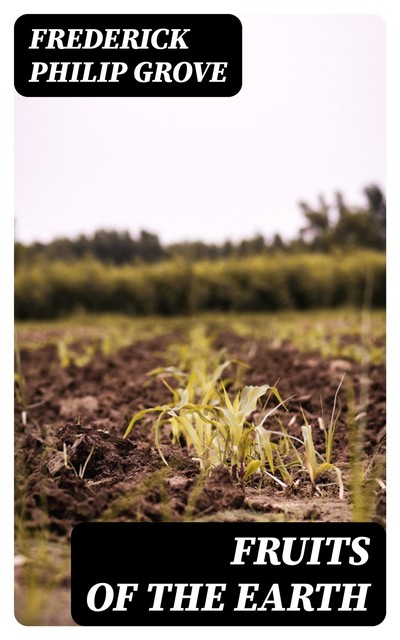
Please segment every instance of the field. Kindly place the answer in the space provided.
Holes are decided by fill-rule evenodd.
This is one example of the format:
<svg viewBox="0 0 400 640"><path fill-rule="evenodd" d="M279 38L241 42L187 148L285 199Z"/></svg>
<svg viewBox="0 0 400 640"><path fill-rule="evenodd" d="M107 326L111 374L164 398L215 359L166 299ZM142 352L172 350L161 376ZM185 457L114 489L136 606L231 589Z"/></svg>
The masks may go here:
<svg viewBox="0 0 400 640"><path fill-rule="evenodd" d="M69 615L69 538L73 525L86 520L159 521L374 521L385 524L385 312L341 309L324 311L199 315L174 318L76 315L68 320L17 323L16 350L16 615L24 624L72 624Z"/></svg>

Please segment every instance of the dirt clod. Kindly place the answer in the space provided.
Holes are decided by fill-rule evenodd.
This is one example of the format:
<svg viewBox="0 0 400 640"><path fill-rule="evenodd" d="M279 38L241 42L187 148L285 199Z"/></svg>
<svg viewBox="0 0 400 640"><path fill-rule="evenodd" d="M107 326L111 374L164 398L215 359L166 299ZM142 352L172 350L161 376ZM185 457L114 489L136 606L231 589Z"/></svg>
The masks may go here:
<svg viewBox="0 0 400 640"><path fill-rule="evenodd" d="M217 466L213 471L210 477L206 479L204 486L196 502L195 507L198 512L203 513L212 513L220 510L231 509L238 509L242 507L245 499L245 495L242 489L234 483L228 469L223 466Z"/></svg>

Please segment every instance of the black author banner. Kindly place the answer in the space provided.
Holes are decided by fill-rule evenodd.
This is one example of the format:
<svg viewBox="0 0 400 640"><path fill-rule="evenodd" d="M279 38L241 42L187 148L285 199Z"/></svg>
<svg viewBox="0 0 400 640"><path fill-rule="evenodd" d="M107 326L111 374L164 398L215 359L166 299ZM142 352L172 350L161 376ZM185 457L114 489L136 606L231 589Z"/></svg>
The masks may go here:
<svg viewBox="0 0 400 640"><path fill-rule="evenodd" d="M33 97L228 97L237 94L242 85L242 27L238 18L230 14L108 15L63 14L57 15L25 14L15 22L15 88L22 96Z"/></svg>
<svg viewBox="0 0 400 640"><path fill-rule="evenodd" d="M75 527L72 534L72 616L79 625L197 625L297 625L377 625L384 619L386 602L386 567L385 532L380 525L368 523L84 523Z"/></svg>

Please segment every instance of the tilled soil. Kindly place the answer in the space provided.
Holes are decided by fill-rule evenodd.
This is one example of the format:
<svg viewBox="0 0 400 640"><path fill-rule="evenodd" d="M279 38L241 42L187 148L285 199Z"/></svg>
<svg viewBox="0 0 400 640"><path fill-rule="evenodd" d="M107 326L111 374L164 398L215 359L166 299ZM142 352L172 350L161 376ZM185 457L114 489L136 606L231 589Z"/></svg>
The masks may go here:
<svg viewBox="0 0 400 640"><path fill-rule="evenodd" d="M168 432L163 435L162 450L169 467L164 464L155 446L151 415L137 423L126 440L123 436L132 415L142 409L170 402L170 393L158 378L146 375L151 369L171 363L164 358L169 345L183 336L159 337L137 343L109 356L99 353L84 367L61 367L54 346L22 350L21 355L22 372L26 382L27 407L16 406L16 522L17 526L16 615L23 624L73 625L69 612L69 580L68 543L72 527L79 522L96 520L127 521L304 521L350 521L352 517L348 488L348 428L346 424L347 401L350 385L354 390L357 414L366 412L365 460L367 465L385 440L385 372L383 367L371 367L367 373L350 360L324 360L317 354L302 355L289 344L274 350L266 342L247 340L227 332L218 334L215 346L226 350L227 356L244 361L249 365L240 370L241 384L276 384L289 409L279 415L291 436L301 437L301 408L312 427L317 450L324 451L324 436L318 425L322 397L325 415L329 417L340 381L345 376L340 392L341 410L335 437L333 463L340 467L346 484L345 499L339 500L337 484L315 488L305 476L295 486L285 489L273 483L248 482L245 486L233 480L227 468L217 467L208 478L200 473L198 462L192 459L183 446L172 445ZM376 485L376 508L372 518L383 523L385 516L385 493ZM364 388L369 391L366 405L358 404ZM28 551L28 558L24 558L24 548L18 547L20 538ZM59 554L68 561L60 563Z"/></svg>
<svg viewBox="0 0 400 640"><path fill-rule="evenodd" d="M140 410L170 401L170 393L159 379L145 374L164 363L164 357L171 338L159 337L130 346L108 357L99 353L84 367L61 368L54 346L22 351L21 359L29 407L24 421L20 406L16 408L17 513L24 514L25 527L33 531L44 526L55 536L69 537L72 527L79 522L90 520L177 521L195 519L239 520L268 519L344 521L351 520L349 499L339 500L337 484L317 491L306 477L288 491L273 483L261 486L255 481L243 486L233 480L226 468L217 468L207 479L200 474L198 463L189 456L184 447L172 446L167 433L161 448L169 466L163 463L155 446L150 417L136 424L128 439L122 438L132 415ZM346 480L348 464L348 447L346 419L347 394L351 380L357 402L361 388L368 388L367 406L356 406L356 413L367 412L367 425L365 443L366 460L383 444L385 431L385 373L383 367L372 367L367 373L350 360L324 360L316 354L303 355L289 345L273 350L264 342L246 340L228 332L218 334L215 346L248 364L241 372L243 384L277 384L281 397L288 398L289 411L280 413L282 420L291 435L301 437L301 407L313 430L316 447L324 452L324 434L318 426L322 399L325 415L329 418L337 389L344 374L345 378L340 393L342 411L335 436L333 463L339 465ZM385 496L378 494L376 518L381 522L385 514Z"/></svg>

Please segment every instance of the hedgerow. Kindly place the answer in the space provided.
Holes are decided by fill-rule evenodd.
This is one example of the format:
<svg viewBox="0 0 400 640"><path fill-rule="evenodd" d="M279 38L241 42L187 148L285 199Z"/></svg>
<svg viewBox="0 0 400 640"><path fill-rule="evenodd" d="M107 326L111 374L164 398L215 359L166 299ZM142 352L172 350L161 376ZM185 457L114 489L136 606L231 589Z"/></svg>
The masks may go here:
<svg viewBox="0 0 400 640"><path fill-rule="evenodd" d="M381 308L385 306L386 278L385 255L377 252L356 252L351 254L312 254L261 256L213 261L186 262L182 260L173 260L153 265L107 266L92 259L87 259L71 263L41 261L17 268L15 276L15 314L17 319L41 319L61 317L80 310L92 313L108 312L123 313L137 316L156 315L172 316L207 311L269 311L287 309L333 308L348 305L361 308L366 301L371 307Z"/></svg>

